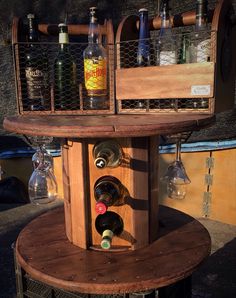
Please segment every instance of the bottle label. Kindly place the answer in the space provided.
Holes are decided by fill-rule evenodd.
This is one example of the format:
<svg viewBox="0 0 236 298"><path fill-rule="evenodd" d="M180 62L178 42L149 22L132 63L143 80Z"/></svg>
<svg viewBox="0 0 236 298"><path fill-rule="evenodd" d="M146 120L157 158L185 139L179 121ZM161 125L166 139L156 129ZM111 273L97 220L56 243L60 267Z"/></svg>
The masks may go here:
<svg viewBox="0 0 236 298"><path fill-rule="evenodd" d="M59 43L62 44L68 44L69 42L69 40L68 33L64 32L65 33L62 32L60 33L59 34Z"/></svg>
<svg viewBox="0 0 236 298"><path fill-rule="evenodd" d="M106 67L106 59L102 58L103 59L84 59L84 68L85 86L87 90L93 90L91 91L98 90L106 90L107 88L107 77L106 72L107 74Z"/></svg>
<svg viewBox="0 0 236 298"><path fill-rule="evenodd" d="M208 40L204 40L198 43L197 48L197 57L196 59L198 63L205 62L211 61L210 60L210 39L206 39Z"/></svg>
<svg viewBox="0 0 236 298"><path fill-rule="evenodd" d="M108 230L104 230L104 232L102 234L102 238L105 238L112 239L114 234L111 230L107 229Z"/></svg>
<svg viewBox="0 0 236 298"><path fill-rule="evenodd" d="M46 81L45 75L43 71L39 69L31 67L27 67L25 70L26 74L27 86L28 98L31 99L43 98L43 96L45 92L45 88L48 88Z"/></svg>
<svg viewBox="0 0 236 298"><path fill-rule="evenodd" d="M175 51L161 51L160 54L160 65L169 65L176 64L176 55Z"/></svg>

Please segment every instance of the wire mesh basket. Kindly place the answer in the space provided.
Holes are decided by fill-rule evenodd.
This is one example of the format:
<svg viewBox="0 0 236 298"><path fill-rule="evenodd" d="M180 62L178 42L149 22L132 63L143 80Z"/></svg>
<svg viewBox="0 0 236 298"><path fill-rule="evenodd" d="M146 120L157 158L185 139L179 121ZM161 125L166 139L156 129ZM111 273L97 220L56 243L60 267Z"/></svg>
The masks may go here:
<svg viewBox="0 0 236 298"><path fill-rule="evenodd" d="M36 43L29 45L23 41L13 45L16 69L17 94L19 110L20 114L34 113L45 114L51 113L60 114L80 114L114 113L114 87L113 89L114 78L113 64L111 59L106 61L106 68L107 74L104 81L102 74L96 74L98 86L103 86L102 94L91 95L88 90L93 88L93 86L85 86L85 81L83 52L87 45L86 43L70 43L68 51L60 52L60 45L54 42L48 43ZM98 110L89 108L89 104L91 100L101 101L106 103L105 107ZM113 55L114 45L107 45L106 47L109 54L108 58ZM99 82L99 78L102 78L103 82ZM93 74L91 69L91 76Z"/></svg>
<svg viewBox="0 0 236 298"><path fill-rule="evenodd" d="M216 54L216 32L209 30L198 32L194 31L191 26L183 28L178 28L173 31L172 38L160 36L160 31L155 31L151 32L151 38L143 40L132 40L117 42L116 96L118 113L145 113L149 112L162 113L212 113L214 105L214 77ZM140 51L144 58L140 64Z"/></svg>

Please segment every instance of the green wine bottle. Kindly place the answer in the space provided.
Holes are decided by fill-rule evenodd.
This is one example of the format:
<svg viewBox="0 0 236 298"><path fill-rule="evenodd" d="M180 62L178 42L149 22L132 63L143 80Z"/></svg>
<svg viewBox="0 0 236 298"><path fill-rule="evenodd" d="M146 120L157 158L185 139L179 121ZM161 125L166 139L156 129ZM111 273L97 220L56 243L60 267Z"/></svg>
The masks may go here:
<svg viewBox="0 0 236 298"><path fill-rule="evenodd" d="M59 29L59 51L54 63L54 98L55 110L76 110L80 108L78 91L77 78L76 64L71 54L70 49L68 33L68 28L66 24L62 23L58 25Z"/></svg>
<svg viewBox="0 0 236 298"><path fill-rule="evenodd" d="M112 240L114 236L118 236L122 233L123 229L123 221L121 217L118 214L114 212L109 211L104 214L102 214L98 215L95 222L95 226L97 231L101 236L102 234L101 247L104 249L110 249Z"/></svg>

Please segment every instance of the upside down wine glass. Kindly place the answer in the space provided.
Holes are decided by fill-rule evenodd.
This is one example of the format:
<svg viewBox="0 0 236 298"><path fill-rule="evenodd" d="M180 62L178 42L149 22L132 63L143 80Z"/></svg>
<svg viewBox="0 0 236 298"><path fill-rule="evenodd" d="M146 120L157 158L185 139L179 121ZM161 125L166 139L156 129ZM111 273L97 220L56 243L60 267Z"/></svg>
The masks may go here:
<svg viewBox="0 0 236 298"><path fill-rule="evenodd" d="M34 170L29 180L28 187L29 197L31 202L38 205L42 204L46 204L54 201L57 197L57 184L56 179L53 173L53 160L52 156L48 153L46 149L46 145L52 141L52 138L44 137L31 137L30 141L33 146L37 145L36 151L32 158L32 162L33 164Z"/></svg>
<svg viewBox="0 0 236 298"><path fill-rule="evenodd" d="M162 181L166 182L167 187L167 191L168 197L175 199L184 199L186 194L187 186L187 185L191 183L191 182L187 174L183 164L181 160L181 138L179 138L176 143L176 157L175 161L170 164L167 169L167 170L162 179Z"/></svg>

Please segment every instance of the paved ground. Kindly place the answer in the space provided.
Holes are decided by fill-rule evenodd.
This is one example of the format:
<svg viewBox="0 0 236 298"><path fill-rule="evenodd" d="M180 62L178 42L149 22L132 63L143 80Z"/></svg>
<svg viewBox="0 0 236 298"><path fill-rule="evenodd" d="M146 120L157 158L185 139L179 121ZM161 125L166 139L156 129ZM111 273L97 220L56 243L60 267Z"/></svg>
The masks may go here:
<svg viewBox="0 0 236 298"><path fill-rule="evenodd" d="M206 219L199 219L202 223L209 231L212 239L212 253L208 260L193 274L193 283L192 298L236 298L236 226L229 225ZM47 207L29 205L8 205L0 204L0 298L16 298L16 293L14 267L12 244L16 239L18 234L23 227L32 219L49 208ZM49 207L53 208L63 203L58 201Z"/></svg>

